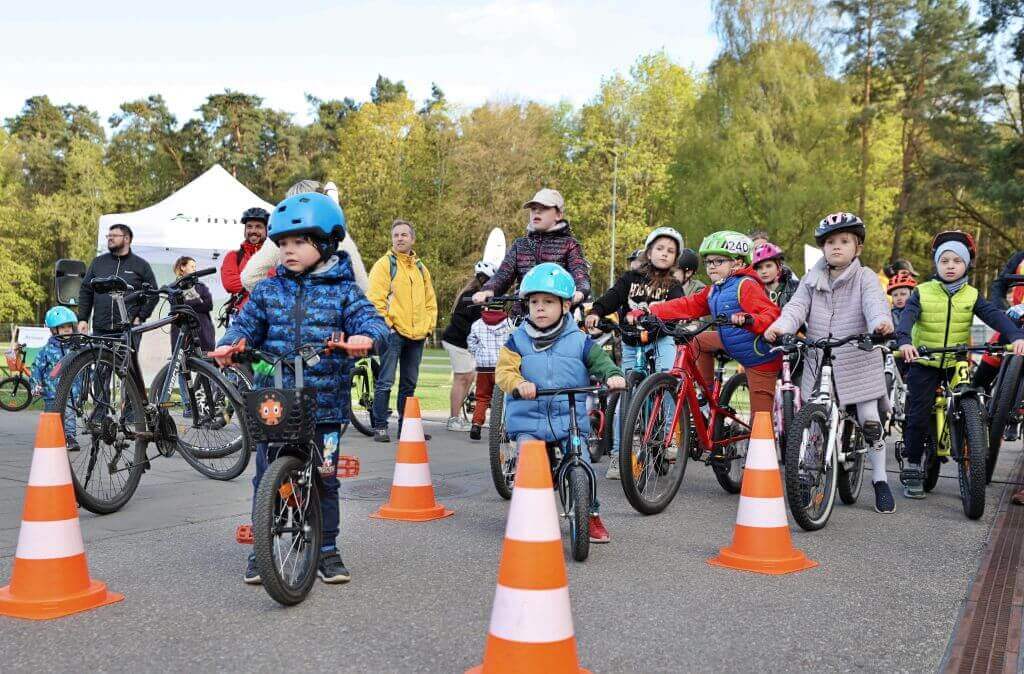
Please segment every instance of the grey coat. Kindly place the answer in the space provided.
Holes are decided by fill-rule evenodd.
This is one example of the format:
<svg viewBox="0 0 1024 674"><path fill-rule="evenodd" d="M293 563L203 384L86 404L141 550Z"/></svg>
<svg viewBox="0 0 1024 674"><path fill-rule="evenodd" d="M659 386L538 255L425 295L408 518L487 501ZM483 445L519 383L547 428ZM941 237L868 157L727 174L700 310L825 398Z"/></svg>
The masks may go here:
<svg viewBox="0 0 1024 674"><path fill-rule="evenodd" d="M821 259L802 279L795 293L772 326L780 333L793 335L804 322L808 339L821 339L829 336L838 339L854 334L873 332L885 321L891 321L889 306L877 275L856 260L831 284L825 260ZM840 404L847 405L883 398L886 394L882 355L880 351L864 352L851 343L834 351L833 373ZM815 378L820 368L820 351L810 350L801 383L801 392L805 401L813 391Z"/></svg>

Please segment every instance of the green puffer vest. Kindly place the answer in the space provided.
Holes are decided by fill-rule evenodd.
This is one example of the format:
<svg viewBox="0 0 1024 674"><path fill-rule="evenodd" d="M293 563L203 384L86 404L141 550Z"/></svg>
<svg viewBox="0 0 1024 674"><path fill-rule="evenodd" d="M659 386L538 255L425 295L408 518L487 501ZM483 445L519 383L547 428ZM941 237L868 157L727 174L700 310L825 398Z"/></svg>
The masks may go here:
<svg viewBox="0 0 1024 674"><path fill-rule="evenodd" d="M968 283L952 296L948 295L940 281L931 280L917 286L921 307L921 313L911 332L912 343L915 347L926 346L933 348L940 348L969 342L974 307L979 295L979 291ZM920 364L933 367L951 367L956 359L952 354L947 354L939 359L919 360Z"/></svg>

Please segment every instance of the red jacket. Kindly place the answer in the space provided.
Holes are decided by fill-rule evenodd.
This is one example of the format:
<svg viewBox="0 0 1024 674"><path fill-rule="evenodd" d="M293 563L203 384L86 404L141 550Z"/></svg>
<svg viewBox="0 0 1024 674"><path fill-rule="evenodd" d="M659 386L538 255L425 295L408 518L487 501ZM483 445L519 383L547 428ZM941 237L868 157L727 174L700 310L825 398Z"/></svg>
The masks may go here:
<svg viewBox="0 0 1024 674"><path fill-rule="evenodd" d="M246 242L241 243L240 249L233 250L226 253L221 268L221 279L224 289L231 294L242 295L237 305L239 310L249 298L241 280L241 273L249 260L261 247Z"/></svg>

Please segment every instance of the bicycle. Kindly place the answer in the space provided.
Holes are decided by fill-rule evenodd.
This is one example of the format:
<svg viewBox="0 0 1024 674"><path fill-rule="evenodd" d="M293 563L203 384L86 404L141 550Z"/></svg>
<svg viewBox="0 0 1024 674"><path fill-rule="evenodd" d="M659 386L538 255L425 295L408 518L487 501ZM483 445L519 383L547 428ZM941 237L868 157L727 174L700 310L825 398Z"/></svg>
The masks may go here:
<svg viewBox="0 0 1024 674"><path fill-rule="evenodd" d="M987 480L991 481L1007 428L1018 429L1024 416L1024 357L1009 354L1002 357L999 371L992 387L992 393L986 406L989 417L988 442L988 456L986 464ZM1008 275L1009 287L1024 286L1024 275ZM1014 323L1021 324L1019 317ZM1007 312L1013 321L1012 312Z"/></svg>
<svg viewBox="0 0 1024 674"><path fill-rule="evenodd" d="M0 408L12 412L16 412L26 409L37 397L33 393L30 381L31 377L31 371L25 363L25 344L15 343L10 351L5 352L7 368L7 376L0 380Z"/></svg>
<svg viewBox="0 0 1024 674"><path fill-rule="evenodd" d="M787 501L795 521L806 531L818 531L827 524L834 506L837 492L844 504L851 505L857 501L863 485L864 461L867 451L862 429L854 410L838 404L838 395L833 377L833 350L856 341L860 350L869 351L884 347L873 341L879 338L869 335L852 335L839 339L825 338L816 340L787 336L783 347L804 351L811 349L821 350L822 354L814 388L807 401L794 416L786 435L784 474Z"/></svg>
<svg viewBox="0 0 1024 674"><path fill-rule="evenodd" d="M894 351L891 342L882 349L884 356L884 371L889 408L889 412L885 415L883 425L883 432L886 437L894 435L895 431L899 430L902 436L906 415L906 404L907 388L902 376L896 364Z"/></svg>
<svg viewBox="0 0 1024 674"><path fill-rule="evenodd" d="M109 514L122 508L132 497L144 472L156 456L171 456L176 450L194 468L211 479L230 480L243 473L251 452L246 426L238 420L243 403L237 388L205 357L198 345L198 324L194 311L182 302L183 293L202 277L216 272L212 268L191 273L160 289L143 288L131 292L126 280L115 276L92 279L93 292L111 295L119 320L119 336L75 335L81 346L55 365L53 376L59 378L56 395L56 409L75 413L76 440L82 449L71 459L72 479L76 497L81 506L97 514ZM179 326L179 335L162 378L159 374L148 394L137 356L136 341L141 334L172 324ZM172 303L167 317L132 327L126 321L125 300L130 297L165 297ZM170 411L176 405L171 391L183 382L191 418L175 420ZM148 444L153 442L158 452L149 457Z"/></svg>
<svg viewBox="0 0 1024 674"><path fill-rule="evenodd" d="M564 442L548 443L549 456L560 449L562 453L557 465L552 461L554 483L558 489L564 515L569 521L570 545L574 559L580 562L585 561L589 555L590 539L589 520L593 503L597 501L597 479L592 467L581 458L583 442L576 417L576 407L575 396L597 394L608 389L601 386L589 386L555 389L537 389L536 397L567 396L569 409L569 435ZM520 399L519 390L514 390L511 395L515 399ZM550 401L547 413L550 421Z"/></svg>
<svg viewBox="0 0 1024 674"><path fill-rule="evenodd" d="M315 367L321 355L335 349L350 349L346 343L337 337L328 340L324 348L314 344L304 344L284 354L276 355L241 345L233 357L240 362L262 359L274 366L273 386L244 393L246 425L254 442L266 442L268 466L256 490L252 526L255 563L267 593L280 604L290 606L303 602L315 581L323 535L323 524L319 493L322 489L322 471L327 461L314 439L316 430L316 398L314 389L304 386L304 367ZM286 366L293 371L294 388L283 387L283 370Z"/></svg>
<svg viewBox="0 0 1024 674"><path fill-rule="evenodd" d="M350 419L352 426L362 434L368 437L372 437L374 433L372 421L372 410L375 391L375 381L379 373L380 365L379 359L374 356L366 356L356 360L351 374Z"/></svg>
<svg viewBox="0 0 1024 674"><path fill-rule="evenodd" d="M621 481L626 498L636 510L647 515L660 513L671 503L682 482L688 460L700 461L711 467L720 486L729 493L739 493L751 422L748 390L745 403L739 387L746 386L746 375L730 377L729 386L723 386L725 364L731 359L723 353L717 354L713 381L706 382L696 366L696 351L689 346L698 335L709 329L730 324L729 318L724 316L671 328L656 317L648 315L641 320L644 326L652 326L673 337L676 344L676 355L671 371L651 373L633 394L625 417L619 455ZM741 409L733 409L734 401Z"/></svg>
<svg viewBox="0 0 1024 674"><path fill-rule="evenodd" d="M908 479L923 479L925 492L930 492L937 484L941 465L951 458L958 463L958 479L963 510L968 519L979 519L984 513L986 487L989 475L986 465L988 456L985 408L982 403L983 391L971 385L969 357L971 353L1006 353L1011 347L1002 345L987 345L975 347L963 344L942 348L918 347L918 354L922 358L952 354L955 358L951 376L945 371L938 387L932 417L932 431L924 437L925 448L920 471L905 467L901 451L896 456L901 470L900 481L905 484Z"/></svg>

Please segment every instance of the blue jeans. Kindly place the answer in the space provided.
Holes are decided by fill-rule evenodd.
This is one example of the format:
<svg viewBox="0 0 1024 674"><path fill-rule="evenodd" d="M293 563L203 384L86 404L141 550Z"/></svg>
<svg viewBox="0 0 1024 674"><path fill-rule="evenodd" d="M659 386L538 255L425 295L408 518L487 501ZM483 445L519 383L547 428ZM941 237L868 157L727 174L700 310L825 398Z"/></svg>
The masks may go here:
<svg viewBox="0 0 1024 674"><path fill-rule="evenodd" d="M636 357L638 351L648 351L657 348L656 365L657 371L662 372L670 370L674 362L676 351L675 343L671 337L663 337L653 344L638 346L633 346L623 343L622 348L622 369L626 375L636 368ZM620 403L616 409L611 456L613 460L617 459L619 452L621 428L627 410L622 409L620 396ZM671 411L667 411L669 418L666 422L671 419Z"/></svg>
<svg viewBox="0 0 1024 674"><path fill-rule="evenodd" d="M323 459L321 476L322 486L320 493L320 503L322 515L322 528L323 534L322 551L336 550L339 531L340 514L338 493L339 489L339 481L336 475L340 449L339 442L341 429L339 424L325 423L317 423L314 439ZM256 492L268 465L268 444L259 442L255 447L256 459L256 470L252 482L253 486L252 515L255 516ZM329 445L332 450L325 457L324 452L325 445Z"/></svg>
<svg viewBox="0 0 1024 674"><path fill-rule="evenodd" d="M386 350L381 357L380 370L375 382L375 390L373 406L371 415L373 427L378 430L387 428L389 412L388 406L396 374L400 366L397 406L400 432L404 414L405 399L415 393L425 340L411 340L393 331L388 338Z"/></svg>

